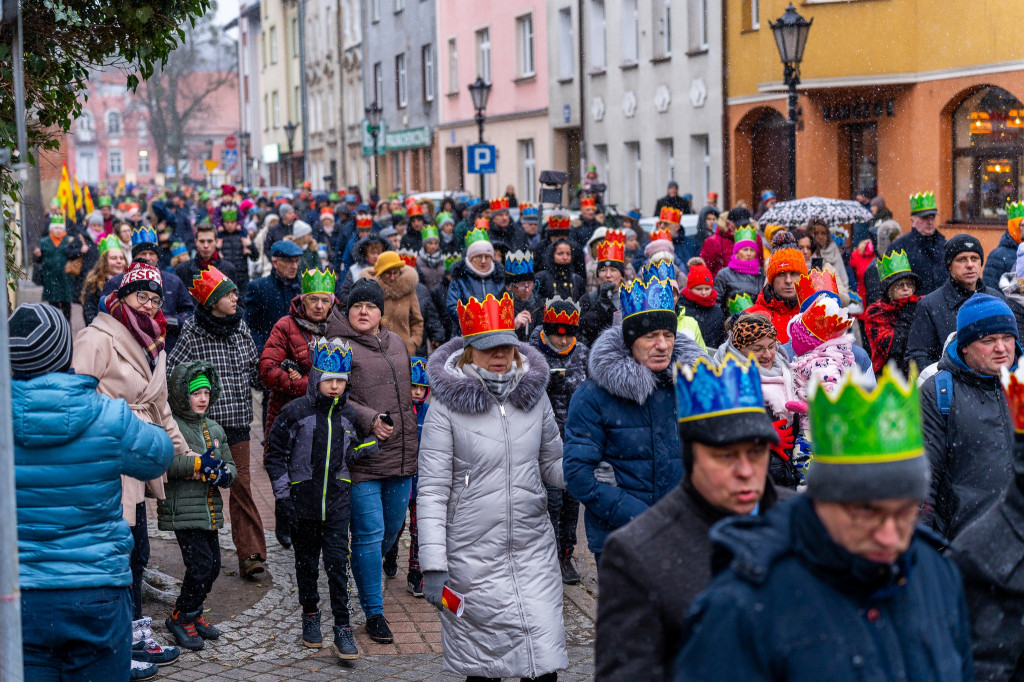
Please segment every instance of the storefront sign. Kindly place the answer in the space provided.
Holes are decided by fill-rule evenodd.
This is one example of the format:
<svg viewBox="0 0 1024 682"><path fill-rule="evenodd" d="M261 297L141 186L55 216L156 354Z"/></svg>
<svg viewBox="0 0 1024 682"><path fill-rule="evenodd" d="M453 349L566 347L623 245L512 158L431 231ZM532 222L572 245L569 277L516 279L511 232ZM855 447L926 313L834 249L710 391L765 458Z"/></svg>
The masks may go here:
<svg viewBox="0 0 1024 682"><path fill-rule="evenodd" d="M362 153L364 157L372 157L374 150L373 137L370 132L368 120L363 119L362 124ZM386 150L386 121L381 120L378 134L377 149L378 154L384 154Z"/></svg>
<svg viewBox="0 0 1024 682"><path fill-rule="evenodd" d="M821 109L824 121L834 121L857 120L875 118L880 118L884 116L895 117L895 100L890 98L885 100L879 99L872 101L859 101L826 105Z"/></svg>
<svg viewBox="0 0 1024 682"><path fill-rule="evenodd" d="M431 146L432 142L432 133L429 125L417 128L393 131L387 131L385 136L386 148L390 151L412 149Z"/></svg>

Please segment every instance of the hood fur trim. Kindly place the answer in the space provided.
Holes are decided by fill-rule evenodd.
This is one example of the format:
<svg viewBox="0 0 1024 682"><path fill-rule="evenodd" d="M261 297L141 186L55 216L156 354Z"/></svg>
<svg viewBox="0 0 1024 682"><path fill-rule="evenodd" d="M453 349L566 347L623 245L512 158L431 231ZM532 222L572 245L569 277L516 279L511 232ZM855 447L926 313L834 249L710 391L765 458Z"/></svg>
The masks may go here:
<svg viewBox="0 0 1024 682"><path fill-rule="evenodd" d="M378 282L382 289L386 299L400 299L414 292L419 281L419 277L417 271L413 268L407 265L402 265L400 271L399 277L391 284L387 284L380 278L375 275L373 269L370 268L362 273L360 278L365 279L371 279Z"/></svg>
<svg viewBox="0 0 1024 682"><path fill-rule="evenodd" d="M456 364L463 351L463 338L457 337L446 343L431 354L427 367L432 399L437 400L454 412L468 414L485 414L496 401L478 379L466 375ZM549 366L539 352L527 344L521 343L517 346L524 360L525 374L508 399L513 406L524 411L532 409L544 396L549 376Z"/></svg>
<svg viewBox="0 0 1024 682"><path fill-rule="evenodd" d="M642 405L657 389L658 381L654 373L645 366L635 361L625 344L621 326L613 326L604 331L591 347L588 366L590 375L599 386L613 395ZM692 364L704 354L693 340L682 333L677 333L674 346L673 359L686 364Z"/></svg>

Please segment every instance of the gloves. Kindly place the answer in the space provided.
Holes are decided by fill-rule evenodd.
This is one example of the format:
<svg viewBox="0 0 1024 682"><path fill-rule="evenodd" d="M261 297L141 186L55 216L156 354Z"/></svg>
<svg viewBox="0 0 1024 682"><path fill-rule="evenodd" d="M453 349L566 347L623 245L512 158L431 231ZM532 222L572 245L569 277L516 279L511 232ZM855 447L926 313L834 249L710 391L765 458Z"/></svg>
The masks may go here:
<svg viewBox="0 0 1024 682"><path fill-rule="evenodd" d="M614 471L609 463L602 461L594 471L594 477L597 482L606 484L617 488L617 483Z"/></svg>
<svg viewBox="0 0 1024 682"><path fill-rule="evenodd" d="M443 609L442 594L444 585L448 578L448 573L445 571L427 571L423 573L423 584L422 589L425 600L439 609Z"/></svg>
<svg viewBox="0 0 1024 682"><path fill-rule="evenodd" d="M608 282L602 282L599 287L596 299L596 307L606 314L614 314L614 307L613 298L615 286Z"/></svg>
<svg viewBox="0 0 1024 682"><path fill-rule="evenodd" d="M212 482L217 486L223 488L229 487L232 482L229 469L228 469L226 464L222 462L220 467L216 471L216 476Z"/></svg>
<svg viewBox="0 0 1024 682"><path fill-rule="evenodd" d="M785 419L774 421L773 426L780 439L780 444L771 446L771 450L787 461L789 457L786 453L792 451L794 444L794 437L792 429Z"/></svg>
<svg viewBox="0 0 1024 682"><path fill-rule="evenodd" d="M275 518L277 522L286 524L290 536L290 530L295 522L295 507L292 499L289 496L288 498L278 499L275 502Z"/></svg>
<svg viewBox="0 0 1024 682"><path fill-rule="evenodd" d="M219 445L215 444L209 447L203 455L199 456L199 471L206 476L211 478L215 476L215 471L222 467L223 461L213 456L213 453Z"/></svg>

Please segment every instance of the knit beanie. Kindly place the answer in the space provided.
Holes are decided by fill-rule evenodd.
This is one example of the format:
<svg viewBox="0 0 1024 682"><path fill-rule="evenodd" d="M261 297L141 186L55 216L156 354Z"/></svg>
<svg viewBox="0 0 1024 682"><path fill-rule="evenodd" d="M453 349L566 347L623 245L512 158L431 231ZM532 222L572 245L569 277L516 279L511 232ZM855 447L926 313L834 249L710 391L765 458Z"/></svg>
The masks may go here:
<svg viewBox="0 0 1024 682"><path fill-rule="evenodd" d="M47 304L41 303L26 303L19 306L9 318L9 350L11 371L16 374L27 375L39 375L56 372L65 372L71 367L72 355L72 340L70 324L59 310Z"/></svg>
<svg viewBox="0 0 1024 682"><path fill-rule="evenodd" d="M362 302L368 302L377 306L383 314L384 307L384 294L382 288L376 281L369 279L359 279L351 287L347 301L347 308L350 308L356 304Z"/></svg>
<svg viewBox="0 0 1024 682"><path fill-rule="evenodd" d="M648 242L644 249L645 258L651 259L654 254L661 252L666 252L674 254L674 248L673 243L667 240L660 239L658 240L653 240Z"/></svg>
<svg viewBox="0 0 1024 682"><path fill-rule="evenodd" d="M985 255L979 240L967 234L957 234L948 240L945 245L944 258L945 265L948 269L958 255L965 252L972 252L978 254L980 258L984 261Z"/></svg>
<svg viewBox="0 0 1024 682"><path fill-rule="evenodd" d="M686 288L691 290L695 287L704 285L713 286L713 277L709 268L702 262L691 265L686 282Z"/></svg>
<svg viewBox="0 0 1024 682"><path fill-rule="evenodd" d="M787 231L783 231L776 234L772 241L774 250L770 257L767 272L767 281L770 285L777 275L787 272L793 272L804 275L808 274L807 266L802 252L796 246L796 241L792 234Z"/></svg>
<svg viewBox="0 0 1024 682"><path fill-rule="evenodd" d="M466 252L466 256L467 260L472 259L475 255L485 254L493 258L494 254L494 248L492 242L485 240L479 240L469 245Z"/></svg>
<svg viewBox="0 0 1024 682"><path fill-rule="evenodd" d="M302 220L296 220L293 224L292 234L293 238L299 238L307 236L312 233L312 228L309 224Z"/></svg>
<svg viewBox="0 0 1024 682"><path fill-rule="evenodd" d="M123 299L132 293L139 291L145 291L156 294L163 298L162 278L160 271L143 260L134 260L125 271L117 292L118 298Z"/></svg>
<svg viewBox="0 0 1024 682"><path fill-rule="evenodd" d="M188 388L189 394L191 394L203 388L211 389L212 385L208 377L204 374L199 374L189 382Z"/></svg>
<svg viewBox="0 0 1024 682"><path fill-rule="evenodd" d="M961 307L957 315L957 345L962 350L972 343L992 334L1011 334L1017 339L1018 329L1016 320L1011 310L1003 300L987 294L977 293L970 297Z"/></svg>

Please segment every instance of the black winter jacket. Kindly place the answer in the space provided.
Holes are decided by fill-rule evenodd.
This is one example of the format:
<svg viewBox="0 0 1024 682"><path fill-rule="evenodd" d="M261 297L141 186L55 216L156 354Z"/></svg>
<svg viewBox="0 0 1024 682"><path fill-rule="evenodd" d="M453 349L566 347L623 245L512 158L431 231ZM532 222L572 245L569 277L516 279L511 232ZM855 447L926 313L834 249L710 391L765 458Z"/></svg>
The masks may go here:
<svg viewBox="0 0 1024 682"><path fill-rule="evenodd" d="M220 253L223 260L231 264L235 272L232 280L243 294L249 282L248 261L259 261L259 250L254 242L250 242L248 254L244 253L245 248L240 241L245 233L240 231L230 233L222 231L219 234L221 240Z"/></svg>
<svg viewBox="0 0 1024 682"><path fill-rule="evenodd" d="M923 297L918 303L908 337L906 355L908 360L916 361L920 369L939 361L942 356L942 349L949 335L957 330L957 314L961 306L975 293L983 293L1005 300L1004 294L997 288L993 289L979 281L976 292L970 292L955 283L947 276L946 282L937 290Z"/></svg>
<svg viewBox="0 0 1024 682"><path fill-rule="evenodd" d="M175 273L186 287L190 287L194 279L200 275L203 268L199 262L198 255L192 259L179 264L175 268ZM209 263L220 271L228 278L237 283L237 274L234 266L224 258L223 254L218 252L216 258Z"/></svg>
<svg viewBox="0 0 1024 682"><path fill-rule="evenodd" d="M545 269L536 275L536 291L542 302L557 296L566 299L570 299L578 303L587 293L586 279L577 273L574 269L571 261L566 265L558 265L553 262L553 248L548 248L545 255Z"/></svg>
<svg viewBox="0 0 1024 682"><path fill-rule="evenodd" d="M1014 271L1017 257L1017 244L1008 231L1003 233L997 246L987 256L983 272L983 280L986 285L994 289L999 289L999 281L1003 274Z"/></svg>
<svg viewBox="0 0 1024 682"><path fill-rule="evenodd" d="M416 293L424 325L423 337L424 341L416 351L420 355L426 358L426 342L431 341L438 345L447 341L448 337L440 315L429 290L423 283L416 283Z"/></svg>
<svg viewBox="0 0 1024 682"><path fill-rule="evenodd" d="M547 269L547 265L550 261L550 252L554 243L562 239L551 242L545 227L545 230L537 244L533 247L535 272L539 272ZM571 240L566 239L570 244L572 251L572 271L586 280L586 262L583 248Z"/></svg>
<svg viewBox="0 0 1024 682"><path fill-rule="evenodd" d="M541 339L542 328L538 325L534 330L529 340L530 344L541 352L549 366L550 375L546 389L562 439L565 440L565 425L572 396L588 377L589 347L578 339L570 352L566 354L558 354Z"/></svg>
<svg viewBox="0 0 1024 682"><path fill-rule="evenodd" d="M588 346L592 346L600 334L614 324L616 308L614 303L619 300L619 292L617 287L611 290L610 296L604 293L601 288L589 293L580 300L581 314L579 332L579 338L585 342Z"/></svg>
<svg viewBox="0 0 1024 682"><path fill-rule="evenodd" d="M903 250L907 252L912 271L921 278L922 283L917 293L923 296L941 287L948 278L948 270L945 264L944 253L946 239L938 230L931 236L923 236L915 228L910 231L892 242L887 253Z"/></svg>
<svg viewBox="0 0 1024 682"><path fill-rule="evenodd" d="M677 305L679 312L683 312L697 321L706 348L713 349L720 347L727 337L724 327L726 315L721 306L716 304L709 307L700 305L686 298L685 295L681 295Z"/></svg>

